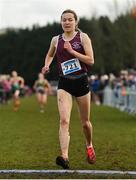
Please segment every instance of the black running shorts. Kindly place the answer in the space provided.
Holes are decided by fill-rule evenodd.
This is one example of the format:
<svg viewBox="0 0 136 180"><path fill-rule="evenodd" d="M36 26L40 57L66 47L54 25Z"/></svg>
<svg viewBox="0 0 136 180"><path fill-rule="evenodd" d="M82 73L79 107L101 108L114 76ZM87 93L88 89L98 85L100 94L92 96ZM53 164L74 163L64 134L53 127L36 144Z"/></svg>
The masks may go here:
<svg viewBox="0 0 136 180"><path fill-rule="evenodd" d="M74 79L70 79L65 77L61 77L59 78L58 89L62 89L66 91L72 95L72 96L79 97L85 95L90 91L89 87L88 78L86 74L85 76L79 77L81 78Z"/></svg>

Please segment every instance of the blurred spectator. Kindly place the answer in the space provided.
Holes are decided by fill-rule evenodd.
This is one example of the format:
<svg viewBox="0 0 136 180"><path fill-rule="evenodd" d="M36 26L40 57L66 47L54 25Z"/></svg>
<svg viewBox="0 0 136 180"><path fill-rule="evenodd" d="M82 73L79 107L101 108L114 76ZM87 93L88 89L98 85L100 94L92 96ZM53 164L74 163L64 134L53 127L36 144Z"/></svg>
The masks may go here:
<svg viewBox="0 0 136 180"><path fill-rule="evenodd" d="M3 75L2 78L2 82L4 94L4 98L3 96L4 100L5 103L8 102L12 95L11 88L10 76L6 75Z"/></svg>
<svg viewBox="0 0 136 180"><path fill-rule="evenodd" d="M97 75L93 75L89 78L91 93L92 97L92 101L97 105L100 105L100 101L98 93L100 84L100 81Z"/></svg>

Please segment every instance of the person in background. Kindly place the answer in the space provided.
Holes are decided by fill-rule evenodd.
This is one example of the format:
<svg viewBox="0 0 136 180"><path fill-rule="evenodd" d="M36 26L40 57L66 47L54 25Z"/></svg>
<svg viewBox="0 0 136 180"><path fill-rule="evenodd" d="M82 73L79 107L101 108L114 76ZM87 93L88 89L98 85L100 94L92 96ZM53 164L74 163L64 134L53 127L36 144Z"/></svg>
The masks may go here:
<svg viewBox="0 0 136 180"><path fill-rule="evenodd" d="M47 79L45 79L43 74L41 73L38 74L38 78L35 82L34 85L34 89L36 93L36 95L40 108L40 112L43 113L44 111L45 104L47 103L47 97L50 92L50 85Z"/></svg>
<svg viewBox="0 0 136 180"><path fill-rule="evenodd" d="M2 76L3 78L3 85L4 95L5 93L4 98L4 102L7 103L8 103L12 96L11 88L12 90L11 86L10 77L9 75L4 75Z"/></svg>
<svg viewBox="0 0 136 180"><path fill-rule="evenodd" d="M20 75L19 77L16 71L12 71L11 76L11 84L12 88L13 100L14 111L17 111L19 109L20 103L20 89L24 87L24 80Z"/></svg>

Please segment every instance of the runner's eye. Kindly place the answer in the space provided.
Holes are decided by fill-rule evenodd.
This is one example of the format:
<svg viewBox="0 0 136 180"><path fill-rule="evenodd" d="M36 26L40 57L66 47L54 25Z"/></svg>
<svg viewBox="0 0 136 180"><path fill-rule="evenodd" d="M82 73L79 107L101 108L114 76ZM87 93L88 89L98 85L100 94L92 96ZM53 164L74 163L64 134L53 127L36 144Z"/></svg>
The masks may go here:
<svg viewBox="0 0 136 180"><path fill-rule="evenodd" d="M62 21L63 23L67 21L70 22L72 22L74 20L71 18L67 19L62 19Z"/></svg>
<svg viewBox="0 0 136 180"><path fill-rule="evenodd" d="M74 20L71 18L67 20L70 21L70 22Z"/></svg>

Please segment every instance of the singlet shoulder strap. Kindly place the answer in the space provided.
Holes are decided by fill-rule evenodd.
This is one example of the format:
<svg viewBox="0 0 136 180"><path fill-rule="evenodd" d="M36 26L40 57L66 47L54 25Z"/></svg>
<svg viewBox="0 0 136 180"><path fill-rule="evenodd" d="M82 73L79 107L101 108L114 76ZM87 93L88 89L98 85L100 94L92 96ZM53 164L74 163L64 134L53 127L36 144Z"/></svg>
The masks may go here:
<svg viewBox="0 0 136 180"><path fill-rule="evenodd" d="M75 37L79 39L81 42L82 45L83 41L82 38L83 40L82 35L83 35L82 31L78 31Z"/></svg>
<svg viewBox="0 0 136 180"><path fill-rule="evenodd" d="M57 38L56 43L56 50L58 46L58 42L62 39L62 34L59 35L55 38Z"/></svg>
<svg viewBox="0 0 136 180"><path fill-rule="evenodd" d="M61 40L63 38L61 33L59 36L59 40Z"/></svg>
<svg viewBox="0 0 136 180"><path fill-rule="evenodd" d="M79 32L79 33L81 44L83 44L83 38L82 37L83 33L81 32Z"/></svg>

